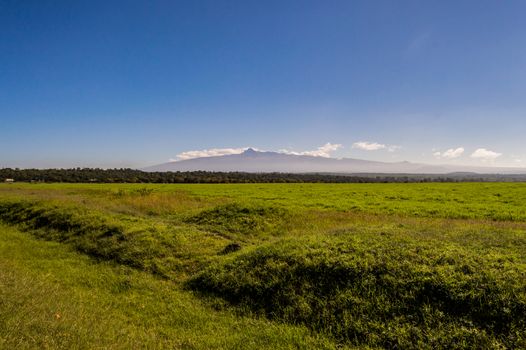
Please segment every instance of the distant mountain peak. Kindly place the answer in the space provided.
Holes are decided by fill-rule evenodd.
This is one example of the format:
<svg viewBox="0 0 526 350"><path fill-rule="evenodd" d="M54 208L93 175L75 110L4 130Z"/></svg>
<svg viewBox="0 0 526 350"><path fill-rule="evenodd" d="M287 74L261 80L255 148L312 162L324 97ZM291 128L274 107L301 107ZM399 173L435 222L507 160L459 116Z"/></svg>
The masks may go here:
<svg viewBox="0 0 526 350"><path fill-rule="evenodd" d="M242 154L247 155L253 155L259 153L261 153L252 148L249 148L245 150Z"/></svg>

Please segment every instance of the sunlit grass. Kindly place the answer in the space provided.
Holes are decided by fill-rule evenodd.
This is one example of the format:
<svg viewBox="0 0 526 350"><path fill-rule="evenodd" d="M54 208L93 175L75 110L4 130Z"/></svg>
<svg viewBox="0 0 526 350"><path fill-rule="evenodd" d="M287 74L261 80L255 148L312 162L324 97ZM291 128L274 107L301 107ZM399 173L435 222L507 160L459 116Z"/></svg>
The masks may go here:
<svg viewBox="0 0 526 350"><path fill-rule="evenodd" d="M33 242L31 236L60 243L49 247L70 247L114 270L116 282L133 273L139 286L146 279L174 288L159 307L170 308L170 297L198 302L203 313L210 315L209 327L225 314L238 322L263 322L276 332L273 342L282 347L306 346L287 333L283 334L279 329L317 334L325 345L415 348L525 348L526 311L526 188L524 184L468 183L462 184L247 184L222 185L26 184L0 185L0 219L26 232L25 240ZM177 346L167 341L161 345L185 348L204 347L249 348L251 336L257 341L263 335L255 331L238 343L231 339L223 343L197 338ZM26 265L26 272L3 273L12 284L29 282L24 273L40 276L42 271L20 258L19 269ZM148 321L152 331L171 334L151 313L138 308L133 312L137 319ZM139 288L134 295L124 282L122 297L142 298L147 291ZM81 281L72 277L63 277L71 288L80 288ZM56 299L66 302L73 296L57 294ZM33 254L34 245L28 244L23 254ZM145 334L137 344L151 344ZM9 296L4 303L16 304L16 297ZM38 317L35 327L46 327ZM177 322L186 323L184 314ZM115 304L116 310L124 309L120 304ZM8 235L6 243L16 236Z"/></svg>
<svg viewBox="0 0 526 350"><path fill-rule="evenodd" d="M0 225L0 343L1 349L103 349L159 348L182 349L250 349L333 348L329 341L309 334L305 328L273 323L268 321L236 316L226 310L222 311L213 310L171 281L159 279L125 266L95 261L69 250L66 246L51 242L37 241L12 228Z"/></svg>

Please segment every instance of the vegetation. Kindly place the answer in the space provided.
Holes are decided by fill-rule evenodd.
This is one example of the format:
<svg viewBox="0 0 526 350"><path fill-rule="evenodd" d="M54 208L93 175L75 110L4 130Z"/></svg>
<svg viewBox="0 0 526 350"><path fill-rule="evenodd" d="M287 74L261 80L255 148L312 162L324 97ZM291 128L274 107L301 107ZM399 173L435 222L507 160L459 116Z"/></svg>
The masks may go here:
<svg viewBox="0 0 526 350"><path fill-rule="evenodd" d="M68 348L81 346L111 348L150 347L187 348L364 348L526 348L526 184L517 183L411 184L240 184L236 185L32 184L0 184L0 255L0 329L0 347L39 347Z"/></svg>
<svg viewBox="0 0 526 350"><path fill-rule="evenodd" d="M346 174L315 173L301 174L277 173L214 172L201 171L183 172L148 172L132 169L110 169L88 168L56 169L18 169L2 168L0 172L0 181L10 179L23 182L33 182L100 183L397 183L420 182L487 182L504 181L509 182L526 181L526 174L515 174L509 175L464 173L440 174Z"/></svg>
<svg viewBox="0 0 526 350"><path fill-rule="evenodd" d="M516 348L526 346L524 337L526 308L524 293L524 270L512 265L517 259L516 254L496 253L486 256L472 253L484 253L470 246L464 247L457 244L427 237L424 242L390 233L382 235L344 234L321 241L318 237L281 242L265 246L208 269L191 280L189 284L192 289L221 297L244 310L293 324L302 324L328 334L341 341L390 348L486 348L499 347ZM500 242L509 245L506 237Z"/></svg>
<svg viewBox="0 0 526 350"><path fill-rule="evenodd" d="M240 317L227 310L216 310L204 304L192 294L175 287L173 282L160 279L126 266L93 260L70 250L67 245L37 240L11 227L0 225L0 326L0 349L7 349L181 349L240 349L244 348L279 349L330 349L335 347L326 339L309 333L305 328L246 317Z"/></svg>
<svg viewBox="0 0 526 350"><path fill-rule="evenodd" d="M273 233L278 234L286 228L284 226L287 220L291 220L290 214L284 209L278 207L266 206L248 206L235 203L220 206L207 210L205 210L187 219L186 222L196 224L206 230L213 232L220 233L230 238L237 236L252 235L257 233L260 237L264 233Z"/></svg>

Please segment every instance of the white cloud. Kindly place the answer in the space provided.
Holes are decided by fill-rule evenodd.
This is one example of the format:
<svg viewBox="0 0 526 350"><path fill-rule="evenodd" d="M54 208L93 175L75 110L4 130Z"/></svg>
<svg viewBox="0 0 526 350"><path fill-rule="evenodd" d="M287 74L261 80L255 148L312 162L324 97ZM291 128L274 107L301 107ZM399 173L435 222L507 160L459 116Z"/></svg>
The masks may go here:
<svg viewBox="0 0 526 350"><path fill-rule="evenodd" d="M358 142L353 143L352 148L354 149L358 149L368 151L373 151L386 149L389 152L394 152L402 147L395 145L388 145L375 142L360 141Z"/></svg>
<svg viewBox="0 0 526 350"><path fill-rule="evenodd" d="M189 151L183 152L177 155L177 159L170 159L170 161L184 160L203 157L208 157L219 156L244 153L243 152L249 148L246 147L242 148L216 148L212 149L200 150Z"/></svg>
<svg viewBox="0 0 526 350"><path fill-rule="evenodd" d="M384 149L387 147L385 144L382 144L374 142L370 142L360 141L361 142L357 142L353 143L352 148L357 149L365 150L368 151L372 151Z"/></svg>
<svg viewBox="0 0 526 350"><path fill-rule="evenodd" d="M503 154L497 152L491 151L484 148L480 148L476 150L471 154L471 158L483 160L481 161L492 161L501 156Z"/></svg>
<svg viewBox="0 0 526 350"><path fill-rule="evenodd" d="M459 147L455 149L452 148L447 150L443 152L437 151L433 153L433 157L434 156L439 159L445 158L446 159L454 159L459 157L464 153L465 149L463 147Z"/></svg>
<svg viewBox="0 0 526 350"><path fill-rule="evenodd" d="M342 146L341 144L336 144L326 143L326 144L317 148L316 150L308 151L297 152L284 149L279 151L281 153L289 154L294 155L305 155L319 157L327 157L327 158L331 156L331 153L343 147Z"/></svg>

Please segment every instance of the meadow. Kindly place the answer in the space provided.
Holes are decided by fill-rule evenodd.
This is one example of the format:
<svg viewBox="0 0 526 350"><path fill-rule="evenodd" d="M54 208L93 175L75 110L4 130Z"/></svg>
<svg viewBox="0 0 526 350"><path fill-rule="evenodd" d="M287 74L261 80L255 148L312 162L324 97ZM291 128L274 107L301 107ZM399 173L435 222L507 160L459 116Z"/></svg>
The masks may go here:
<svg viewBox="0 0 526 350"><path fill-rule="evenodd" d="M261 348L288 349L348 348L457 349L507 349L526 348L526 183L307 184L14 184L0 184L0 348L116 348L244 349Z"/></svg>

